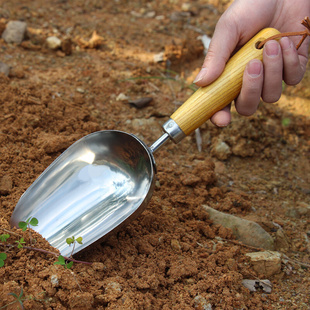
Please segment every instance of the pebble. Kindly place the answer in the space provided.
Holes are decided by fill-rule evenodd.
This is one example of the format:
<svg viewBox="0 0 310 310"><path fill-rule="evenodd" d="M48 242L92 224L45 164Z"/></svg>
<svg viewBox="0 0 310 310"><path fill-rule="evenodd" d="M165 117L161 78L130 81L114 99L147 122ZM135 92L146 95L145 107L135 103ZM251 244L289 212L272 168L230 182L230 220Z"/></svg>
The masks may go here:
<svg viewBox="0 0 310 310"><path fill-rule="evenodd" d="M267 278L280 273L281 271L281 253L274 251L263 251L259 252L256 252L244 254L249 257L253 266L253 268L257 273L262 274L267 277Z"/></svg>
<svg viewBox="0 0 310 310"><path fill-rule="evenodd" d="M60 39L59 38L55 36L50 36L52 37L48 37L46 40L47 47L50 49L55 50L61 47L61 43L62 43Z"/></svg>
<svg viewBox="0 0 310 310"><path fill-rule="evenodd" d="M2 73L6 76L9 76L10 71L10 67L6 64L2 62L0 62L0 73Z"/></svg>
<svg viewBox="0 0 310 310"><path fill-rule="evenodd" d="M160 52L160 53L154 55L153 58L153 59L155 63L159 63L164 61L164 54L165 56L164 52Z"/></svg>
<svg viewBox="0 0 310 310"><path fill-rule="evenodd" d="M6 43L14 43L19 44L23 41L27 27L27 25L25 22L17 21L11 21L7 24L6 28L2 34L2 37Z"/></svg>
<svg viewBox="0 0 310 310"><path fill-rule="evenodd" d="M153 99L152 97L144 97L142 98L141 98L134 100L129 101L129 105L130 104L135 107L139 109L140 108L142 108L149 104Z"/></svg>
<svg viewBox="0 0 310 310"><path fill-rule="evenodd" d="M213 223L222 225L223 227L231 229L236 238L243 243L247 245L268 250L274 250L274 241L272 237L258 224L252 221L247 220L228 214L218 211L204 204L203 207L208 213Z"/></svg>
<svg viewBox="0 0 310 310"><path fill-rule="evenodd" d="M66 54L64 55L68 56L72 54L72 42L70 38L68 38L64 39L61 43L61 50Z"/></svg>
<svg viewBox="0 0 310 310"><path fill-rule="evenodd" d="M8 195L11 191L13 188L13 181L11 177L7 175L4 175L0 181L0 195Z"/></svg>
<svg viewBox="0 0 310 310"><path fill-rule="evenodd" d="M117 96L116 100L119 101L128 101L129 99L130 98L123 93L121 93Z"/></svg>
<svg viewBox="0 0 310 310"><path fill-rule="evenodd" d="M212 306L211 304L207 302L206 298L202 297L204 296L198 295L194 298L194 307L195 309L206 310L212 310Z"/></svg>
<svg viewBox="0 0 310 310"><path fill-rule="evenodd" d="M79 87L75 89L77 90L76 91L83 94L84 92L85 94L85 90L83 88Z"/></svg>
<svg viewBox="0 0 310 310"><path fill-rule="evenodd" d="M270 281L266 279L262 280L256 280L244 279L243 281L242 279L242 284L252 292L256 292L260 287L264 292L268 293L271 293L272 289L272 285Z"/></svg>
<svg viewBox="0 0 310 310"><path fill-rule="evenodd" d="M216 142L212 144L211 149L211 155L215 156L217 159L221 160L225 160L230 156L232 152L229 146L226 142L219 140L216 141Z"/></svg>
<svg viewBox="0 0 310 310"><path fill-rule="evenodd" d="M57 287L59 284L59 280L57 275L51 275L51 283L53 287Z"/></svg>
<svg viewBox="0 0 310 310"><path fill-rule="evenodd" d="M174 239L172 239L171 242L171 247L174 251L179 252L177 251L181 251L181 246L178 240Z"/></svg>

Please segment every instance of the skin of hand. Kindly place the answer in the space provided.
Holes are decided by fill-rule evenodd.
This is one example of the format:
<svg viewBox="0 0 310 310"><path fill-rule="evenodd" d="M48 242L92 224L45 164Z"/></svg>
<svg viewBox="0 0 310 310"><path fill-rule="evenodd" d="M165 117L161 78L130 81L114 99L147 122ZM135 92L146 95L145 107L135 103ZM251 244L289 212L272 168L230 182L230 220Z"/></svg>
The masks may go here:
<svg viewBox="0 0 310 310"><path fill-rule="evenodd" d="M272 27L282 32L302 31L306 28L300 23L306 16L310 16L310 0L235 0L218 21L205 59L201 69L194 81L196 85L201 87L209 84L219 77L231 55L263 28ZM308 58L309 35L299 49L295 48L301 37L296 37L283 37L279 41L273 40L269 41L265 44L263 52L263 63L256 59L249 62L246 67L243 77L243 82L240 94L235 100L235 106L238 113L245 116L253 115L258 107L261 98L268 103L276 102L280 98L282 91L282 80L289 85L296 85L301 81L306 70ZM230 105L212 116L211 120L216 126L223 127L231 122Z"/></svg>

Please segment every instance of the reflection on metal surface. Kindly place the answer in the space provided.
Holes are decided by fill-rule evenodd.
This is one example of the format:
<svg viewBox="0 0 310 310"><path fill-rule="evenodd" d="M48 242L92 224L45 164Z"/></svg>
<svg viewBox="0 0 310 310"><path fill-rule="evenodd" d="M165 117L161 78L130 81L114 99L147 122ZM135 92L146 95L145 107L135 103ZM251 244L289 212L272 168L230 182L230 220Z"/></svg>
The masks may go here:
<svg viewBox="0 0 310 310"><path fill-rule="evenodd" d="M132 216L139 209L143 209L151 196L154 183L154 167L152 155L144 144L134 136L118 131L103 131L91 134L76 142L51 164L23 195L17 205L12 216L11 224L17 226L18 222L26 219L31 216L39 219L39 225L35 229L65 256L70 255L71 250L66 243L65 239L72 236L83 237L83 245L77 244L75 252L79 251L101 238Z"/></svg>

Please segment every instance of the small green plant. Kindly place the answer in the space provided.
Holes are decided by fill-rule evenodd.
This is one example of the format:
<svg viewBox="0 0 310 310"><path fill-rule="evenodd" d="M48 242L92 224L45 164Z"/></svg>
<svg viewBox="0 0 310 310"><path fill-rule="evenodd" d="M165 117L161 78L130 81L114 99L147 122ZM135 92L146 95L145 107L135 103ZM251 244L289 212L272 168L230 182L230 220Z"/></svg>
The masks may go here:
<svg viewBox="0 0 310 310"><path fill-rule="evenodd" d="M8 294L12 296L16 299L14 301L7 305L5 306L11 305L17 303L19 303L20 308L23 310L24 308L23 301L27 299L24 297L23 296L23 289L21 286L21 291L19 295L18 295L14 293L10 293Z"/></svg>
<svg viewBox="0 0 310 310"><path fill-rule="evenodd" d="M22 221L18 223L19 228L23 229L22 230L22 231L26 231L28 227L29 228L31 227L29 226L34 226L32 227L38 226L39 221L38 220L37 218L33 217L29 217L26 221ZM32 242L33 240L32 235L30 229L29 230L30 245L31 244L32 246Z"/></svg>
<svg viewBox="0 0 310 310"><path fill-rule="evenodd" d="M23 244L27 243L25 242L23 237L18 240L14 242L18 243L17 244L17 248L19 249L23 248Z"/></svg>
<svg viewBox="0 0 310 310"><path fill-rule="evenodd" d="M81 237L75 238L73 235L70 239L70 237L66 239L66 242L70 247L72 243L73 244L73 248L71 252L70 256L71 258L74 251L76 243L82 244L82 242L83 238ZM61 255L58 256L58 261L53 264L57 265L61 265L68 269L69 269L72 267L73 263L73 261L71 261L68 263L65 258Z"/></svg>
<svg viewBox="0 0 310 310"><path fill-rule="evenodd" d="M4 266L4 262L7 257L7 254L5 253L0 253L0 267L3 267Z"/></svg>
<svg viewBox="0 0 310 310"><path fill-rule="evenodd" d="M8 241L6 240L11 236L8 234L4 234L0 235L0 241L4 242Z"/></svg>
<svg viewBox="0 0 310 310"><path fill-rule="evenodd" d="M0 267L3 267L4 265L4 261L6 260L7 256L7 254L3 252L1 253L0 254ZM4 234L0 235L0 241L2 242L6 242L7 240L10 236L9 234Z"/></svg>
<svg viewBox="0 0 310 310"><path fill-rule="evenodd" d="M38 226L39 221L36 218L32 217L31 217L26 220L27 221L22 221L18 223L19 228L23 229L22 230L22 231L26 231L27 228L30 228L30 226Z"/></svg>
<svg viewBox="0 0 310 310"><path fill-rule="evenodd" d="M53 265L61 265L65 267L66 269L70 269L73 265L73 261L67 262L63 256L61 255L58 256L58 261L53 263L55 264Z"/></svg>
<svg viewBox="0 0 310 310"><path fill-rule="evenodd" d="M282 119L282 125L285 127L289 126L291 123L291 119L289 118L286 118Z"/></svg>

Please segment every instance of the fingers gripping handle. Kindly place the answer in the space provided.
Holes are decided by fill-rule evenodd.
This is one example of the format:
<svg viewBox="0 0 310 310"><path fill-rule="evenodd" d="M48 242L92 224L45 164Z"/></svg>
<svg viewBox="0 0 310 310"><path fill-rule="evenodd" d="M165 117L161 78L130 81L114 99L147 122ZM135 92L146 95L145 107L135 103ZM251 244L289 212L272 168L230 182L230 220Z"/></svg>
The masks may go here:
<svg viewBox="0 0 310 310"><path fill-rule="evenodd" d="M210 85L200 88L177 110L172 114L171 119L178 125L185 135L188 135L203 124L205 122L216 112L222 109L236 98L240 92L242 84L243 73L248 62L253 59L263 59L263 49L258 49L257 46L260 42L274 35L279 33L276 29L270 28L266 28L260 32L249 41L228 61L224 70L220 77Z"/></svg>

